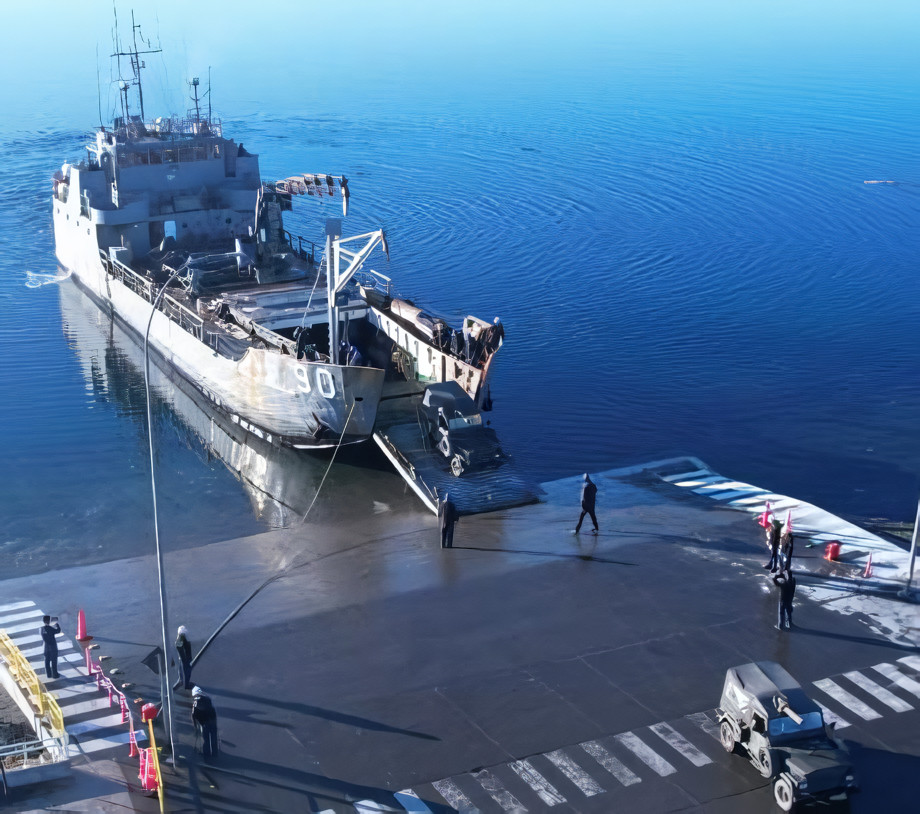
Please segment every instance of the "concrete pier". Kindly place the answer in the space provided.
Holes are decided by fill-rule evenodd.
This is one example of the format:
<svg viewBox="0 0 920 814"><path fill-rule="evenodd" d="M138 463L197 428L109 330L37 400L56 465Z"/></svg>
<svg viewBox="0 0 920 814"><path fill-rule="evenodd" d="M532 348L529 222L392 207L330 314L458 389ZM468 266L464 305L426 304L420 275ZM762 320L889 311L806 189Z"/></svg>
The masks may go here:
<svg viewBox="0 0 920 814"><path fill-rule="evenodd" d="M426 509L305 525L172 553L166 557L171 636L180 623L188 626L194 649L220 630L194 666L193 679L210 693L218 710L223 753L209 764L195 753L187 693L176 692L177 763L164 769L170 808L175 811L580 811L773 811L772 793L749 762L723 752L711 731L726 667L768 658L782 663L826 709L852 747L863 788L850 811L903 810L916 796L897 779L920 767L920 611L896 597L907 554L898 546L801 502L791 503L797 536L794 565L799 583L791 632L776 631L776 594L768 573L756 508L770 498L784 520L787 498L713 472L697 459L680 459L596 474L600 534L572 534L579 510L579 476L548 483L542 503L460 519L451 551L439 549L436 519ZM159 639L156 568L152 556L3 580L2 604L26 600L58 616L72 640L78 611L84 608L89 631L137 697L157 700L157 679L142 663ZM74 779L50 784L36 797L15 797L17 810L155 811L157 802L137 793L137 764L123 743L73 762ZM843 541L839 562L823 560L823 540ZM867 552L872 552L872 576L864 576Z"/></svg>

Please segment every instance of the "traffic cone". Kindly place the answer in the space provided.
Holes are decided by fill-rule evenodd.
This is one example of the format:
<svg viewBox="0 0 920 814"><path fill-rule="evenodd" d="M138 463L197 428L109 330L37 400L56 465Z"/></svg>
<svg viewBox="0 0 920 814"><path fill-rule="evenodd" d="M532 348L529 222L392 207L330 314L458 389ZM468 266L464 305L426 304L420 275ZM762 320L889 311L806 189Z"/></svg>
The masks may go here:
<svg viewBox="0 0 920 814"><path fill-rule="evenodd" d="M864 573L864 578L870 578L872 574L872 554L870 553L866 566Z"/></svg>
<svg viewBox="0 0 920 814"><path fill-rule="evenodd" d="M86 628L85 614L83 609L81 608L78 614L77 635L76 637L79 642L83 642L92 640L92 636L87 635Z"/></svg>
<svg viewBox="0 0 920 814"><path fill-rule="evenodd" d="M787 512L786 524L785 525L785 530L787 534L792 534L792 527L791 508Z"/></svg>
<svg viewBox="0 0 920 814"><path fill-rule="evenodd" d="M771 523L772 509L769 501L767 501L765 505L765 509L760 518L759 523L763 528L769 527Z"/></svg>

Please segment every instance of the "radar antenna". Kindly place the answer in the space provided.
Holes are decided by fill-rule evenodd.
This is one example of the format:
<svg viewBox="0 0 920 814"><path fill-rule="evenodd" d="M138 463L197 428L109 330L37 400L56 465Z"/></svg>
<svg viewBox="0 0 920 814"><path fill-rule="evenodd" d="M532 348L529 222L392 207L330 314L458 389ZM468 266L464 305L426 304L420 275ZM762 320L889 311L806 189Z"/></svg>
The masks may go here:
<svg viewBox="0 0 920 814"><path fill-rule="evenodd" d="M161 53L162 49L158 48L150 48L146 50L138 50L138 38L140 30L140 25L135 23L134 13L132 9L132 45L130 50L122 50L117 28L117 10L115 14L115 52L111 55L116 61L122 98L122 113L126 124L129 119L128 90L131 86L135 86L137 90L141 122L145 117L141 74L141 70L146 67L145 62L141 59L142 55ZM131 79L126 79L121 75L121 57L129 58L131 70ZM141 33L140 38L145 45L150 45Z"/></svg>

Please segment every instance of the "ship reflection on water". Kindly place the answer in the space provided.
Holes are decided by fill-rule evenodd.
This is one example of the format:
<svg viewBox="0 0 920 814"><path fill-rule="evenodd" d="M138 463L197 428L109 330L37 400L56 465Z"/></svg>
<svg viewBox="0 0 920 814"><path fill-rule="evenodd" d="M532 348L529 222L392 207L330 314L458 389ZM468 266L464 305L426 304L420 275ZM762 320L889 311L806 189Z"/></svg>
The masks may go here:
<svg viewBox="0 0 920 814"><path fill-rule="evenodd" d="M266 442L250 434L208 404L178 377L169 376L152 354L150 368L155 447L176 441L194 451L204 466L213 467L216 458L240 481L249 499L255 519L274 529L299 524L309 512L312 518L332 519L353 514L356 508L371 514L393 509L419 511L416 499L404 489L400 478L387 470L387 463L372 442L341 450L335 458L335 465L330 468L331 452L309 454ZM147 443L143 348L125 328L103 311L70 279L59 285L62 314L69 345L77 355L87 385L96 400L113 403L118 412L133 420L138 431L138 442ZM185 477L189 474L169 471L157 471L158 490L163 478ZM157 465L162 467L160 450L156 448Z"/></svg>

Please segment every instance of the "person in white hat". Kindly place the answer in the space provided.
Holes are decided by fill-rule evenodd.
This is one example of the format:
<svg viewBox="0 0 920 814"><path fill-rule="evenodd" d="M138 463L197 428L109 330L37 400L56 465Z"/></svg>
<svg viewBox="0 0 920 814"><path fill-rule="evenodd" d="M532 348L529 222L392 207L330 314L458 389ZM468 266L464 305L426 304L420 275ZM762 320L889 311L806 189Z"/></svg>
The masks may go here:
<svg viewBox="0 0 920 814"><path fill-rule="evenodd" d="M188 632L186 626L182 625L178 627L176 643L175 644L179 658L180 672L182 682L185 689L191 689L193 685L191 681L192 659L191 645L188 636Z"/></svg>

